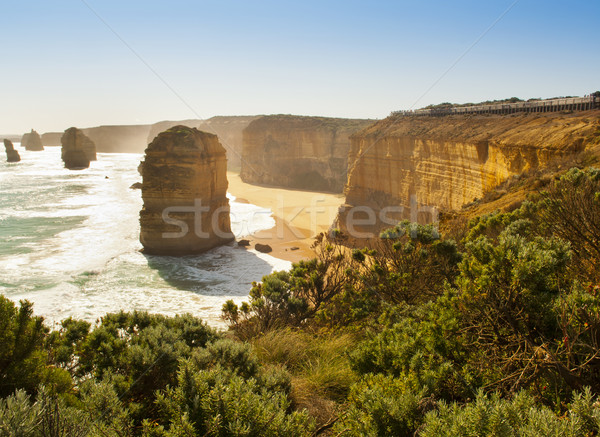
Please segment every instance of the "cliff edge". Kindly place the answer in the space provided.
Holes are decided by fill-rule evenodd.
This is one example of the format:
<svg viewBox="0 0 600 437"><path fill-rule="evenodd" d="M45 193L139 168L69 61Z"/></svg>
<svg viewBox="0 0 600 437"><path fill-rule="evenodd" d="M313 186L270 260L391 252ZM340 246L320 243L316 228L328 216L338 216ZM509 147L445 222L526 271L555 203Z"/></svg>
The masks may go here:
<svg viewBox="0 0 600 437"><path fill-rule="evenodd" d="M401 219L423 222L435 221L438 211L459 209L505 181L511 176L542 168L550 163L576 155L600 143L600 110L568 113L496 115L455 115L440 117L391 116L351 136L348 179L346 190L346 204L341 208L335 226L347 231L371 232L376 233ZM360 224L349 229L348 224L358 220ZM358 205L363 211L355 212Z"/></svg>

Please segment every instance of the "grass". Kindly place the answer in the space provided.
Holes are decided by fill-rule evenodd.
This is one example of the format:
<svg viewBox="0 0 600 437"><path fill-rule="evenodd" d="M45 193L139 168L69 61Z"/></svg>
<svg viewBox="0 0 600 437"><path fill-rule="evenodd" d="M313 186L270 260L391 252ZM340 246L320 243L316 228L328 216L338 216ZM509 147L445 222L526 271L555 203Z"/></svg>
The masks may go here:
<svg viewBox="0 0 600 437"><path fill-rule="evenodd" d="M305 409L313 416L319 426L324 425L337 415L340 403L344 402L352 385L358 380L358 376L350 367L347 352L353 348L357 341L354 335L329 333L316 335L285 329L271 332L252 340L253 347L261 362L276 366L284 366L292 376L292 399L296 408L300 410Z"/></svg>

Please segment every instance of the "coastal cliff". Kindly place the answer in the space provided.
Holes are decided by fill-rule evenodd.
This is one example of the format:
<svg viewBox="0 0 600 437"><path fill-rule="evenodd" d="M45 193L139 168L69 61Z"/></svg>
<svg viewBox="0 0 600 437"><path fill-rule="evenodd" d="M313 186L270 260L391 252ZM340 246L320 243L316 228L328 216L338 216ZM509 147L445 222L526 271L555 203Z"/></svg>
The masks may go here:
<svg viewBox="0 0 600 437"><path fill-rule="evenodd" d="M242 145L242 132L249 124L259 116L216 116L205 120L194 119L179 121L163 121L152 125L149 131L147 141L149 143L161 132L174 126L179 125L196 128L202 131L217 135L219 141L226 151L228 168L230 170L239 171L241 167Z"/></svg>
<svg viewBox="0 0 600 437"><path fill-rule="evenodd" d="M372 125L351 137L352 146L349 155L349 171L346 191L346 204L341 208L335 226L345 230L353 219L365 220L358 230L377 232L400 218L429 222L436 219L437 211L456 210L477 199L512 176L543 168L551 163L571 157L600 142L600 110L569 114L563 113L540 114L482 115L431 117L393 116ZM366 207L374 213L375 220L365 212L357 214L353 207Z"/></svg>
<svg viewBox="0 0 600 437"><path fill-rule="evenodd" d="M218 116L205 120L164 121L149 125L106 125L80 129L95 145L98 153L143 153L149 143L161 132L178 125L183 125L196 128L217 135L220 141L227 151L229 169L239 170L241 164L242 142L242 131L256 116ZM44 147L60 146L63 132L46 132L41 137L41 142ZM25 134L23 142L31 135Z"/></svg>
<svg viewBox="0 0 600 437"><path fill-rule="evenodd" d="M160 134L148 145L141 172L143 176L142 195L144 206L140 213L141 232L140 237L145 253L161 255L183 255L199 253L233 240L230 225L229 202L226 196L228 186L226 152L215 135L184 126L176 126Z"/></svg>
<svg viewBox="0 0 600 437"><path fill-rule="evenodd" d="M372 123L372 120L347 119L283 115L272 115L262 117L250 123L243 133L243 147L241 173L242 181L250 183L260 183L284 187L337 192L342 192L347 176L348 152L350 148L349 136Z"/></svg>
<svg viewBox="0 0 600 437"><path fill-rule="evenodd" d="M116 125L112 126L101 126L82 129L83 133L91 139L94 143L98 152L105 153L143 153L148 144L147 139L148 133L150 129L150 125Z"/></svg>
<svg viewBox="0 0 600 437"><path fill-rule="evenodd" d="M61 139L64 132L46 132L41 135L41 141L43 146L46 147L60 147L61 145Z"/></svg>
<svg viewBox="0 0 600 437"><path fill-rule="evenodd" d="M81 130L95 145L97 152L102 153L143 153L148 144L147 140L150 129L150 125L108 125L88 128L82 128ZM60 146L61 142L62 132L46 132L41 137L41 141L44 147Z"/></svg>

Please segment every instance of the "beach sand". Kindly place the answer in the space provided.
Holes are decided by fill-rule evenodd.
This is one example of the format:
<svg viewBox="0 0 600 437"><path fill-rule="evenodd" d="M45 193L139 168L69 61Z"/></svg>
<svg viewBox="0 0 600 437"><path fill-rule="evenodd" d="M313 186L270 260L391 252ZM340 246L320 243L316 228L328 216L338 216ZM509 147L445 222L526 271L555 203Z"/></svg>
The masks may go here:
<svg viewBox="0 0 600 437"><path fill-rule="evenodd" d="M262 185L247 184L242 181L238 173L228 172L229 192L240 202L247 202L271 210L276 223L275 227L269 230L261 231L244 238L249 240L252 248L256 243L267 244L273 247L272 256L294 262L313 257L314 253L310 248L316 235L329 229L337 214L339 206L343 204L345 199L344 194L335 194L280 188Z"/></svg>

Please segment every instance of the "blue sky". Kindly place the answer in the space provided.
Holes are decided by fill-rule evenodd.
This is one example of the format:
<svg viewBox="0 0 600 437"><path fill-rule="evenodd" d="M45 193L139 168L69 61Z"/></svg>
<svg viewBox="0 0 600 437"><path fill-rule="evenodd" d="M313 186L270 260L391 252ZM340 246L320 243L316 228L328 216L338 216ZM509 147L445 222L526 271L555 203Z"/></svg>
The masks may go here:
<svg viewBox="0 0 600 437"><path fill-rule="evenodd" d="M392 111L447 101L466 102L517 96L522 98L582 95L600 89L600 1L519 0L449 72L456 60L512 5L515 0L457 1L324 1L217 0L209 1L72 0L4 1L0 8L2 19L0 30L0 133L20 133L33 128L41 132L106 124L150 123L166 119L206 118L215 115L236 115L284 113L382 119Z"/></svg>

